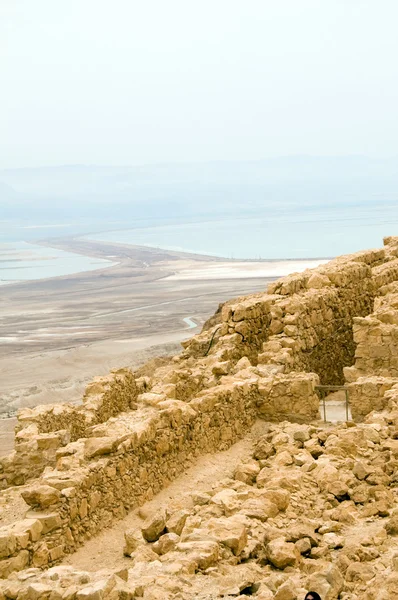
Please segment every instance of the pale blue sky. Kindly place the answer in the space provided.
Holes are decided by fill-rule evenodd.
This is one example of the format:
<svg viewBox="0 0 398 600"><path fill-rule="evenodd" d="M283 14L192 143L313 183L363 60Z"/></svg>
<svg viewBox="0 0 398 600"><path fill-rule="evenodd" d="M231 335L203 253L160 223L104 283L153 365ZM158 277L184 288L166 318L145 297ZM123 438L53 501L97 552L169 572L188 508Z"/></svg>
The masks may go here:
<svg viewBox="0 0 398 600"><path fill-rule="evenodd" d="M221 160L247 160L294 154L327 155L365 154L377 157L397 155L398 115L398 1L388 0L0 0L0 168L82 163L119 165L166 162Z"/></svg>

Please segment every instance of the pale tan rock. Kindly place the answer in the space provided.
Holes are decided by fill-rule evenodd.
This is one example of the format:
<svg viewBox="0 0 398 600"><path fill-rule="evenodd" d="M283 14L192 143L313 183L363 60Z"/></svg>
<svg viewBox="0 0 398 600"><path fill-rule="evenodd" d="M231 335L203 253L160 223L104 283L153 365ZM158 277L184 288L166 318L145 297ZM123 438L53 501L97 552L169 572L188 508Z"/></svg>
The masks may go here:
<svg viewBox="0 0 398 600"><path fill-rule="evenodd" d="M159 538L152 546L152 550L158 554L163 555L175 549L176 546L180 539L178 535L174 533L166 533Z"/></svg>
<svg viewBox="0 0 398 600"><path fill-rule="evenodd" d="M206 526L206 531L213 539L231 549L234 554L238 556L242 553L247 543L247 530L244 524L234 517L222 517L215 519L210 519Z"/></svg>
<svg viewBox="0 0 398 600"><path fill-rule="evenodd" d="M313 273L309 278L307 282L307 288L311 289L318 289L332 285L330 279L325 275L323 275L319 273Z"/></svg>
<svg viewBox="0 0 398 600"><path fill-rule="evenodd" d="M269 561L272 565L279 569L284 569L289 566L295 566L298 561L299 554L294 544L285 541L283 537L281 537L270 541L266 547L266 554Z"/></svg>
<svg viewBox="0 0 398 600"><path fill-rule="evenodd" d="M327 486L327 491L332 494L337 498L343 498L348 495L348 486L343 482L339 480L335 480L330 482Z"/></svg>
<svg viewBox="0 0 398 600"><path fill-rule="evenodd" d="M288 508L290 500L290 493L288 490L281 488L276 488L274 489L266 489L262 492L261 496L267 499L275 505L280 511L284 511Z"/></svg>
<svg viewBox="0 0 398 600"><path fill-rule="evenodd" d="M190 542L180 542L176 547L177 550L186 554L194 561L198 570L204 570L216 564L219 558L219 545L215 542L209 541L203 542L194 541Z"/></svg>
<svg viewBox="0 0 398 600"><path fill-rule="evenodd" d="M153 542L157 540L164 531L166 527L166 516L164 511L159 511L152 516L151 516L146 519L142 527L142 534L145 539L149 542Z"/></svg>
<svg viewBox="0 0 398 600"><path fill-rule="evenodd" d="M214 495L211 499L211 503L221 506L224 510L227 517L228 516L240 508L240 501L237 492L234 490L226 488Z"/></svg>
<svg viewBox="0 0 398 600"><path fill-rule="evenodd" d="M343 536L336 535L335 533L331 532L330 533L326 533L323 537L323 542L331 549L335 549L344 547L345 543L345 540Z"/></svg>
<svg viewBox="0 0 398 600"><path fill-rule="evenodd" d="M61 497L61 493L56 489L52 487L45 485L38 485L33 487L23 490L21 494L26 503L32 506L39 506L45 508L58 503Z"/></svg>
<svg viewBox="0 0 398 600"><path fill-rule="evenodd" d="M8 577L12 573L20 571L26 568L28 564L29 560L29 554L28 550L22 550L16 555L5 560L0 561L0 578L4 579Z"/></svg>
<svg viewBox="0 0 398 600"><path fill-rule="evenodd" d="M254 450L253 456L257 459L265 459L274 454L274 450L273 447L267 439L266 437L262 437L257 443Z"/></svg>
<svg viewBox="0 0 398 600"><path fill-rule="evenodd" d="M275 460L275 464L283 466L287 466L293 464L293 458L291 454L286 450L281 452L280 452L276 455Z"/></svg>
<svg viewBox="0 0 398 600"><path fill-rule="evenodd" d="M26 594L28 600L37 600L47 598L49 598L53 590L51 585L40 583L32 583L27 587ZM58 598L61 598L61 595L59 593ZM54 597L57 598L57 596Z"/></svg>
<svg viewBox="0 0 398 600"><path fill-rule="evenodd" d="M262 586L260 590L256 595L256 600L272 600L274 599L274 595L268 587Z"/></svg>
<svg viewBox="0 0 398 600"><path fill-rule="evenodd" d="M388 535L393 536L397 536L398 534L398 514L395 514L389 519L385 525L385 528Z"/></svg>
<svg viewBox="0 0 398 600"><path fill-rule="evenodd" d="M323 569L309 577L306 587L310 590L317 592L321 596L322 600L336 600L343 589L344 585L344 580L339 570L334 565L326 565Z"/></svg>
<svg viewBox="0 0 398 600"><path fill-rule="evenodd" d="M144 545L140 545L130 554L130 558L131 558L134 565L138 563L144 563L144 564L158 560L159 560L159 555L153 551L149 544Z"/></svg>
<svg viewBox="0 0 398 600"><path fill-rule="evenodd" d="M348 582L367 582L373 578L375 573L371 565L367 564L359 563L352 563L348 568L346 572L345 577Z"/></svg>
<svg viewBox="0 0 398 600"><path fill-rule="evenodd" d="M249 463L240 464L235 470L234 475L235 479L243 482L249 485L251 485L255 482L256 478L260 471L260 466L257 461L252 461Z"/></svg>
<svg viewBox="0 0 398 600"><path fill-rule="evenodd" d="M88 438L85 443L85 450L84 450L86 458L92 458L98 456L109 454L113 451L115 443L115 439L111 437L96 437L94 438Z"/></svg>
<svg viewBox="0 0 398 600"><path fill-rule="evenodd" d="M261 521L265 521L269 518L275 517L279 512L279 510L276 504L266 498L262 497L255 498L251 498L242 503L239 513L246 515L248 518L258 519Z"/></svg>
<svg viewBox="0 0 398 600"><path fill-rule="evenodd" d="M278 589L274 597L275 599L276 600L296 600L297 598L297 589L293 582L288 581L284 584L281 585Z"/></svg>
<svg viewBox="0 0 398 600"><path fill-rule="evenodd" d="M41 524L41 536L45 535L56 529L58 529L61 525L61 520L60 516L58 512L40 512L31 510L33 511L27 511L26 515L27 519L37 521ZM37 530L40 528L37 526Z"/></svg>
<svg viewBox="0 0 398 600"><path fill-rule="evenodd" d="M309 553L311 550L311 541L310 539L305 537L300 539L296 542L295 541L295 545L298 551L301 555Z"/></svg>
<svg viewBox="0 0 398 600"><path fill-rule="evenodd" d="M295 523L287 530L286 535L286 540L290 542L296 542L302 539L309 539L312 547L317 546L319 542L319 534L315 533L314 526L307 523Z"/></svg>
<svg viewBox="0 0 398 600"><path fill-rule="evenodd" d="M182 509L175 512L167 519L166 524L166 528L168 532L177 534L179 537L181 534L187 519L189 517L190 513L188 510Z"/></svg>
<svg viewBox="0 0 398 600"><path fill-rule="evenodd" d="M125 544L123 552L126 556L130 556L138 547L145 544L145 540L144 539L141 531L135 529L125 530L124 536L125 540Z"/></svg>

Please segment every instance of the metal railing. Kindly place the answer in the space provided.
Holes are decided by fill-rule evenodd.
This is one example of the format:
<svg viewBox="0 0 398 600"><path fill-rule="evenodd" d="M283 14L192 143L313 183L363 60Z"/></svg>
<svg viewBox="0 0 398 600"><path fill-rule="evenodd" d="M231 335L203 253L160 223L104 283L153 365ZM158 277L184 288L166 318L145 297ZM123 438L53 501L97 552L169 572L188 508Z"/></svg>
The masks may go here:
<svg viewBox="0 0 398 600"><path fill-rule="evenodd" d="M324 421L327 422L326 409L326 398L330 392L344 390L345 394L345 399L346 419L348 422L349 418L349 407L348 388L347 386L337 385L320 385L315 387L316 390L319 394L321 400L323 404L323 409Z"/></svg>

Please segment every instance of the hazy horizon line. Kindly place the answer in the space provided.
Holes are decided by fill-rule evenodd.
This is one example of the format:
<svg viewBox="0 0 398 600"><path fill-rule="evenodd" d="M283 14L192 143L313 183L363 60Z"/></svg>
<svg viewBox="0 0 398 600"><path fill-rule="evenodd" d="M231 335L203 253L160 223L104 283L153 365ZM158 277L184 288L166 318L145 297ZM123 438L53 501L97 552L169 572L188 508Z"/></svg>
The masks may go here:
<svg viewBox="0 0 398 600"><path fill-rule="evenodd" d="M116 164L96 163L65 163L30 166L8 167L0 167L0 172L6 172L24 170L38 170L68 168L131 168L148 167L171 166L203 165L214 164L235 164L239 163L250 164L254 164L268 162L275 162L283 160L292 160L307 159L316 160L357 159L365 159L375 161L383 161L398 160L398 155L391 155L380 157L364 154L324 154L320 155L306 154L288 154L255 159L213 159L192 161L194 160L167 161L153 162Z"/></svg>

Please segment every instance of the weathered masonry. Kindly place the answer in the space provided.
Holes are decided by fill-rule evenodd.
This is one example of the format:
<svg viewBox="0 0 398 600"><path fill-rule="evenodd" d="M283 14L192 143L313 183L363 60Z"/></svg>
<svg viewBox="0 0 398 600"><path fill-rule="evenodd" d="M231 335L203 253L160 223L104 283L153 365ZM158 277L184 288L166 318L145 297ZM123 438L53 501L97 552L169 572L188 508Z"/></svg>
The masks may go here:
<svg viewBox="0 0 398 600"><path fill-rule="evenodd" d="M398 238L385 238L385 247L338 258L319 268L284 278L272 284L266 292L227 302L210 327L184 344L184 351L148 376L121 370L99 379L89 386L81 406L69 405L46 406L20 411L14 454L0 460L3 487L30 484L23 488L22 495L29 508L25 519L0 530L0 572L2 577L29 566L44 567L55 563L101 529L151 497L201 454L227 448L244 435L256 418L308 422L319 418L319 400L314 388L319 384L349 383L353 417L359 419L374 409L384 406L398 381L397 347L398 343Z"/></svg>

